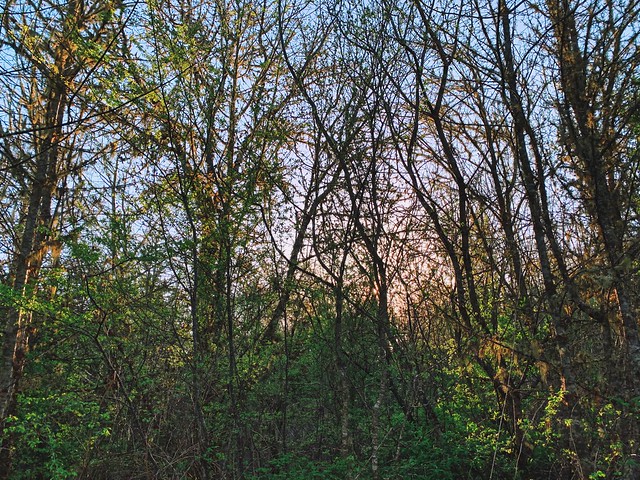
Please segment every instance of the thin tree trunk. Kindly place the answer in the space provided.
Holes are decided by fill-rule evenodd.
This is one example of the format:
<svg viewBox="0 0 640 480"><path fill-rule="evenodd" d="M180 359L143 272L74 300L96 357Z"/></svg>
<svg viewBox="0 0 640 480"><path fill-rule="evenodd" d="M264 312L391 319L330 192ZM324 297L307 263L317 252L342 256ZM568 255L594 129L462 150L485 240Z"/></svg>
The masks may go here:
<svg viewBox="0 0 640 480"><path fill-rule="evenodd" d="M349 387L342 343L343 329L343 317L344 297L343 286L341 278L334 290L335 300L336 316L334 330L334 359L338 376L339 412L341 440L340 441L340 452L342 456L347 456L351 448L351 438L349 428Z"/></svg>

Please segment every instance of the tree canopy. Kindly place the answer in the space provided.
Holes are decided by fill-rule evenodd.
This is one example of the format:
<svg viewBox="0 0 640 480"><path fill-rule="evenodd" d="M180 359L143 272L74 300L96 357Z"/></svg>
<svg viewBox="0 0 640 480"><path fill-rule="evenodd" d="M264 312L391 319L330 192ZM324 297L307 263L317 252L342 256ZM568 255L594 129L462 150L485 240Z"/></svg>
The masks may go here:
<svg viewBox="0 0 640 480"><path fill-rule="evenodd" d="M474 479L634 479L640 477L640 48L640 3L634 0L470 1L228 0L7 0L0 12L0 314L3 323L0 363L0 479Z"/></svg>

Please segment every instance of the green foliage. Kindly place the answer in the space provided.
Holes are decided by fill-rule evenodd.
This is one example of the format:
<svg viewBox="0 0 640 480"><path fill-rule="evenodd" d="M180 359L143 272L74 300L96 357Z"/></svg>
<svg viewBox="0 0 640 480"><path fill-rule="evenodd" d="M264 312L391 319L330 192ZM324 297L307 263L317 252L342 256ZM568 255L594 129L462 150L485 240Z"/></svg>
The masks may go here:
<svg viewBox="0 0 640 480"><path fill-rule="evenodd" d="M345 458L339 457L332 459L320 461L316 460L312 460L306 457L294 454L285 454L271 461L268 466L259 468L254 474L249 476L248 479L253 480L303 480L307 479L320 480L338 480L358 478L362 477L366 478L366 468L358 464L354 457L350 456Z"/></svg>
<svg viewBox="0 0 640 480"><path fill-rule="evenodd" d="M79 468L89 460L91 452L101 440L110 436L110 416L94 401L83 400L77 394L36 390L30 390L28 394L18 396L18 415L7 418L8 426L5 430L5 434L12 435L15 441L14 454L16 460L12 479L17 480L39 478L48 478L54 480L72 479L78 475Z"/></svg>

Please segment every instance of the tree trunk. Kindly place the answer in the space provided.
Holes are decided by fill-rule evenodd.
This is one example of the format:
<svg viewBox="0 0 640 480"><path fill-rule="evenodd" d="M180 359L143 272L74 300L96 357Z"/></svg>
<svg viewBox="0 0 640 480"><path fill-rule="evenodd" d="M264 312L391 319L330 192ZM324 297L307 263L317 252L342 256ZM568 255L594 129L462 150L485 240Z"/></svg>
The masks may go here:
<svg viewBox="0 0 640 480"><path fill-rule="evenodd" d="M29 194L26 200L27 204L18 250L12 263L12 271L10 275L11 286L18 299L18 304L6 308L3 341L0 362L0 420L3 430L8 416L14 414L16 398L25 364L31 326L29 321L32 316L23 310L21 303L36 293L38 275L48 248L48 242L52 225L51 203L53 193L58 183L58 145L61 137L62 121L66 104L66 88L64 82L54 80L46 98L46 108L41 123L35 117L33 125L44 125L44 138L36 144L35 171ZM7 478L11 468L11 438L5 436L0 454L0 478Z"/></svg>

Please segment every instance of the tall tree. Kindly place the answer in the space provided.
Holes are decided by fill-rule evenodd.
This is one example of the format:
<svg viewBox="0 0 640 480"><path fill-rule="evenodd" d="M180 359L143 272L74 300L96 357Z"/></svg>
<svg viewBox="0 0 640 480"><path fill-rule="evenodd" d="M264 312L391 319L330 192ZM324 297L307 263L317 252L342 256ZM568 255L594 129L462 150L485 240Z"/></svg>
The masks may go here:
<svg viewBox="0 0 640 480"><path fill-rule="evenodd" d="M55 263L60 253L60 233L68 186L87 158L79 153L82 142L79 135L85 131L86 117L95 114L94 106L85 101L84 95L103 59L117 41L122 6L111 2L35 2L10 1L5 4L2 14L2 34L0 41L4 73L2 79L6 94L2 100L2 167L8 191L12 200L3 223L2 237L7 249L4 253L7 267L4 283L13 291L16 301L3 307L4 332L0 368L0 420L2 424L13 411L31 334L37 327L24 303L37 292L43 264L48 261ZM2 449L1 474L6 477L10 471L9 447L7 443Z"/></svg>

